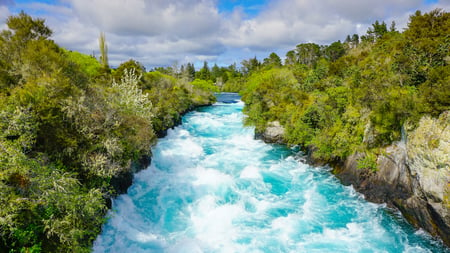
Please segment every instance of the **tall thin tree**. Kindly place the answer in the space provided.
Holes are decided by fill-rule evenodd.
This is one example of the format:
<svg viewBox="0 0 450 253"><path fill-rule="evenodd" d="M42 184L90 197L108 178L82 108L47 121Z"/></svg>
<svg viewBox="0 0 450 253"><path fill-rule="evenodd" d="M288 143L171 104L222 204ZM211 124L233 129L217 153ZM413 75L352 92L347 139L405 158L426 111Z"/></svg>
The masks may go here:
<svg viewBox="0 0 450 253"><path fill-rule="evenodd" d="M105 69L109 69L108 58L108 50L106 42L105 34L102 31L100 34L99 40L100 56L100 62Z"/></svg>

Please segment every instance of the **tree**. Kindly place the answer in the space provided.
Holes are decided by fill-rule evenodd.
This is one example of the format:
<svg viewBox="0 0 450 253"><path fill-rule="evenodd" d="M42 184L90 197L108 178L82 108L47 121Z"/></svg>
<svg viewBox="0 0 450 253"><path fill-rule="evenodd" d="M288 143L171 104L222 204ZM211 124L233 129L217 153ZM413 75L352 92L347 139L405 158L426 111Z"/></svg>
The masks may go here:
<svg viewBox="0 0 450 253"><path fill-rule="evenodd" d="M297 45L296 50L297 55L299 63L304 64L310 67L314 66L314 65L319 58L320 56L320 46L314 43L305 43Z"/></svg>
<svg viewBox="0 0 450 253"><path fill-rule="evenodd" d="M272 52L269 56L269 57L264 59L263 64L264 66L271 67L280 67L282 66L282 62L281 59L276 53Z"/></svg>
<svg viewBox="0 0 450 253"><path fill-rule="evenodd" d="M419 88L421 95L422 104L424 108L419 108L424 112L428 113L436 117L443 112L450 109L450 68L447 66L440 66L435 68L430 71L428 80L420 85Z"/></svg>
<svg viewBox="0 0 450 253"><path fill-rule="evenodd" d="M107 70L109 69L108 56L108 50L106 42L105 34L102 32L99 37L99 47L101 56L100 57L100 62L105 70Z"/></svg>
<svg viewBox="0 0 450 253"><path fill-rule="evenodd" d="M349 35L348 34L344 42L347 43L351 43L351 36Z"/></svg>
<svg viewBox="0 0 450 253"><path fill-rule="evenodd" d="M219 88L216 86L214 84L211 80L209 80L196 79L190 83L194 86L194 87L204 91L215 92L219 92Z"/></svg>
<svg viewBox="0 0 450 253"><path fill-rule="evenodd" d="M368 39L372 41L375 41L380 38L385 34L389 31L388 30L385 22L383 21L381 24L377 19L372 25L372 27L369 27L367 31Z"/></svg>
<svg viewBox="0 0 450 253"><path fill-rule="evenodd" d="M427 81L430 77L429 75L433 72L432 69L441 66L448 66L448 56L450 52L450 40L448 34L450 34L450 13L436 9L428 13L423 14L419 11L410 17L408 27L403 34L408 44L403 47L401 57L397 57L397 65L402 74L409 77L412 85L417 86Z"/></svg>
<svg viewBox="0 0 450 253"><path fill-rule="evenodd" d="M211 69L211 77L210 79L214 82L212 83L216 83L218 78L221 78L222 76L222 69L217 66L219 65L215 64L214 65Z"/></svg>
<svg viewBox="0 0 450 253"><path fill-rule="evenodd" d="M323 54L325 58L333 62L345 54L345 49L343 45L340 41L336 41L338 42L333 42L332 44L328 46L323 50Z"/></svg>
<svg viewBox="0 0 450 253"><path fill-rule="evenodd" d="M26 58L30 58L26 53L28 52L36 54L36 52L27 50L32 42L37 50L37 44L39 44L39 48L44 49L48 47L53 47L52 43L47 40L52 34L51 29L46 26L44 20L39 18L35 19L22 11L16 16L9 16L6 22L9 30L5 30L0 33L0 81L2 81L0 87L11 87L23 81L24 77L30 75L28 68L29 63L25 63ZM44 64L46 59L33 59L36 60L41 60Z"/></svg>
<svg viewBox="0 0 450 253"><path fill-rule="evenodd" d="M285 65L291 66L297 63L297 59L296 54L294 50L291 50L286 53Z"/></svg>
<svg viewBox="0 0 450 253"><path fill-rule="evenodd" d="M188 81L191 81L195 79L195 75L196 73L195 68L193 63L187 63L186 68L187 75L188 77Z"/></svg>
<svg viewBox="0 0 450 253"><path fill-rule="evenodd" d="M392 20L391 25L389 29L389 32L397 32L396 28L396 24L394 20L393 22Z"/></svg>
<svg viewBox="0 0 450 253"><path fill-rule="evenodd" d="M146 70L144 66L140 63L132 59L129 60L120 64L118 68L114 71L113 76L115 80L120 80L125 74L125 72L126 70L131 71L133 68L134 70L136 75L139 76L143 76L146 72Z"/></svg>
<svg viewBox="0 0 450 253"><path fill-rule="evenodd" d="M408 25L408 29L404 32L406 38L412 42L413 53L419 56L423 57L424 63L429 66L441 66L445 64L444 58L447 56L450 51L450 40L448 35L450 34L450 13L440 9L436 9L428 13L422 15L420 11L418 11L410 17L410 21Z"/></svg>
<svg viewBox="0 0 450 253"><path fill-rule="evenodd" d="M204 61L203 67L196 73L196 77L199 79L204 80L210 80L211 76L211 73L209 68L208 65L207 61Z"/></svg>
<svg viewBox="0 0 450 253"><path fill-rule="evenodd" d="M97 77L100 73L102 66L96 58L90 55L83 54L75 51L71 51L65 50L65 55L67 56L68 60L74 63L79 66L81 71L87 75L92 78Z"/></svg>
<svg viewBox="0 0 450 253"><path fill-rule="evenodd" d="M38 19L34 19L30 16L22 11L16 16L12 16L8 17L6 23L10 31L3 31L3 34L7 34L11 35L11 39L16 42L22 45L26 43L31 40L48 39L52 34L52 30L45 25L45 20L37 18Z"/></svg>
<svg viewBox="0 0 450 253"><path fill-rule="evenodd" d="M359 44L359 35L357 34L353 34L350 40L349 39L350 48L354 48L358 46Z"/></svg>
<svg viewBox="0 0 450 253"><path fill-rule="evenodd" d="M258 70L261 64L257 59L256 56L253 58L251 58L247 60L244 60L241 62L242 66L242 71L244 75L248 75L252 73L253 72Z"/></svg>

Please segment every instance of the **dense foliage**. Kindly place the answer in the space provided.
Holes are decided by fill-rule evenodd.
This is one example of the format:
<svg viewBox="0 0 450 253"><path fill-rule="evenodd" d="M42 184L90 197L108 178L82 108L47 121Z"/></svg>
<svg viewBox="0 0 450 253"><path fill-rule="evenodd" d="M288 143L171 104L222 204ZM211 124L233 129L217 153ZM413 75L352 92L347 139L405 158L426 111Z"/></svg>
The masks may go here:
<svg viewBox="0 0 450 253"><path fill-rule="evenodd" d="M285 141L290 144L299 145L312 151L313 158L326 162L341 161L354 152L359 152L367 154L361 160L359 166L374 169L376 155L383 147L401 139L404 131L415 127L420 117L427 114L437 116L450 108L450 13L438 9L424 14L418 11L410 17L408 28L402 33L396 31L394 22L388 30L385 23L375 22L365 36L347 36L345 43L335 42L328 46L322 46L311 43L301 44L294 50L288 52L283 67L278 62L277 57L272 54L262 64L255 58L243 62L243 77L229 81L233 91L237 86L246 105L247 123L255 125L257 131L262 132L270 121L279 121L285 129Z"/></svg>
<svg viewBox="0 0 450 253"><path fill-rule="evenodd" d="M207 61L197 72L191 63L178 67L158 68L149 72L138 62L131 59L115 69L109 68L105 35L101 34L99 41L101 52L100 62L91 56L65 50L50 39L52 32L41 19L34 19L23 12L7 19L8 29L0 32L0 252L83 252L89 250L104 221L106 198L115 194L110 179L130 169L131 163L141 157L150 155L150 147L163 132L180 121L182 113L196 106L208 104L214 100L212 93L218 90L240 92L245 103L246 123L256 126L257 131L262 132L270 122L277 121L285 128L285 141L292 145L299 145L312 151L313 157L327 162L340 161L355 152L364 153L357 167L376 170L376 155L383 147L401 139L404 131L411 130L423 115L437 116L450 108L450 13L438 9L424 14L417 12L412 17L405 32L396 31L394 22L389 29L384 22L375 22L364 36L348 36L344 42L337 41L327 46L305 43L286 53L285 64L274 52L261 62L254 58L243 61L239 71L235 64L225 67L209 67Z"/></svg>
<svg viewBox="0 0 450 253"><path fill-rule="evenodd" d="M88 252L104 221L104 215L107 207L106 198L115 194L110 179L124 171L130 170L130 164L141 157L150 155L150 146L155 143L157 134L177 123L182 113L195 106L211 103L214 98L207 85L198 88L187 80L169 76L156 72L146 72L142 65L132 60L111 71L108 66L106 41L103 33L100 38L102 54L100 63L93 57L62 49L50 39L52 32L41 19L35 19L22 12L18 15L9 17L7 21L8 29L1 32L0 39L0 252Z"/></svg>

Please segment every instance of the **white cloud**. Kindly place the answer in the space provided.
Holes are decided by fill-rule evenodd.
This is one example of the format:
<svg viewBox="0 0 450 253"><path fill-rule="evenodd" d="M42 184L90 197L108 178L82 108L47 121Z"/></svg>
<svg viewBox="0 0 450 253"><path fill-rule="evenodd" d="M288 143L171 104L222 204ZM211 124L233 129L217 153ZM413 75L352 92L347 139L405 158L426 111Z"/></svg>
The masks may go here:
<svg viewBox="0 0 450 253"><path fill-rule="evenodd" d="M275 48L278 46L288 45L295 46L296 43L307 42L313 42L321 44L329 43L333 41L345 39L347 34L360 33L365 33L370 24L377 20L385 20L389 22L392 17L403 17L408 12L407 16L421 6L422 0L382 0L372 1L350 0L317 0L313 1L299 0L281 0L274 1L258 16L251 20L242 22L236 30L236 35L225 39L225 43L235 46L247 46L254 49L265 48Z"/></svg>
<svg viewBox="0 0 450 253"><path fill-rule="evenodd" d="M299 43L312 42L323 44L345 39L346 35L356 33L363 34L374 20L384 20L389 25L392 20L396 21L398 28L406 27L409 15L420 9L425 12L438 7L450 9L450 0L445 0L433 5L424 5L423 0L339 0L272 0L267 6L259 7L260 13L250 18L244 13L245 9L239 6L230 12L218 13L217 0L62 0L61 4L55 5L39 3L29 3L19 7L46 19L49 26L54 32L54 41L67 48L89 54L98 54L98 37L101 31L105 32L110 54L110 61L113 66L132 58L141 62L148 67L166 65L171 65L177 61L181 64L187 61L220 60L227 59L222 64L229 64L261 54L292 49ZM9 11L0 5L0 18L9 15Z"/></svg>
<svg viewBox="0 0 450 253"><path fill-rule="evenodd" d="M113 55L109 58L112 60L111 64L116 66L122 61L133 58L147 64L145 65L171 65L176 62L183 63L187 62L187 60L194 61L201 61L205 59L213 59L224 52L224 48L223 45L213 40L208 41L192 39L167 40L160 36L154 37L140 37L136 39L125 38L115 35L107 36L107 41L110 41L109 45L110 51Z"/></svg>
<svg viewBox="0 0 450 253"><path fill-rule="evenodd" d="M7 18L10 14L9 9L5 6L0 5L0 30L3 30L7 28L6 24L6 20Z"/></svg>
<svg viewBox="0 0 450 253"><path fill-rule="evenodd" d="M125 2L120 0L68 0L64 2L73 8L70 14L63 23L57 24L57 20L50 22L58 27L55 31L55 41L66 47L86 53L98 52L97 39L101 31L105 32L109 50L111 65L116 66L132 57L148 66L171 65L177 60L184 63L184 59L197 60L206 58L211 59L224 52L225 48L218 40L224 29L223 18L218 12L212 1L196 0L175 1L155 0L151 1L137 0L129 0Z"/></svg>
<svg viewBox="0 0 450 253"><path fill-rule="evenodd" d="M184 38L194 37L200 34L211 33L220 30L221 18L217 10L212 1L198 0L171 1L163 0L154 0L150 1L140 0L130 0L126 1L118 0L68 0L73 7L77 15L82 19L87 21L105 31L123 35L133 35L137 34L153 36L163 33L172 33L174 36Z"/></svg>

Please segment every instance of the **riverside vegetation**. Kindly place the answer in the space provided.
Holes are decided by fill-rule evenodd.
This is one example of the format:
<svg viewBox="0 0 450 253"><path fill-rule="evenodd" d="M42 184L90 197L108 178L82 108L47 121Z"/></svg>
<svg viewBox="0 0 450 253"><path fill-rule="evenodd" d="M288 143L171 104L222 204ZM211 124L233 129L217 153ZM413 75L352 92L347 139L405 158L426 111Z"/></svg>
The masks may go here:
<svg viewBox="0 0 450 253"><path fill-rule="evenodd" d="M294 50L287 52L284 66L277 55L273 53L261 63L255 58L243 61L244 73L222 87L226 90L239 91L245 104L246 123L255 126L257 134L271 142L278 142L301 146L313 163L332 164L337 174L342 176L345 183L354 184L355 188L367 194L368 199L398 207L412 223L424 228L432 234L440 236L450 246L450 126L450 13L438 9L424 14L418 11L411 16L407 28L402 32L397 31L394 22L389 29L384 22L376 21L364 36L348 36L344 42L337 41L326 47L311 43L299 44Z"/></svg>
<svg viewBox="0 0 450 253"><path fill-rule="evenodd" d="M22 12L7 19L8 29L0 32L0 252L90 252L93 241L101 230L110 197L127 188L113 182L120 181L120 175L130 175L133 166L139 159L150 155L150 147L164 131L178 123L182 113L196 106L211 104L215 99L211 91L215 89L207 83L169 76L156 71L148 72L137 62L132 60L124 63L115 70L108 66L106 41L104 35L100 36L100 44L102 55L100 62L90 56L63 49L50 39L52 32L41 19L35 19Z"/></svg>
<svg viewBox="0 0 450 253"><path fill-rule="evenodd" d="M254 58L242 61L240 69L234 64L227 67L209 67L207 61L198 72L192 64L154 69L149 72L135 60L126 61L116 69L109 69L105 37L100 35L101 62L93 57L65 50L49 39L51 32L40 19L34 19L23 13L8 19L8 29L0 34L0 143L0 249L12 252L88 252L103 223L108 198L127 188L120 185L124 174L129 176L139 159L150 155L149 148L166 129L179 122L181 113L193 107L213 103L212 91L240 92L245 103L246 124L255 126L258 134L271 141L301 146L314 162L334 164L338 173L344 163L352 164L358 174L358 184L387 169L380 166L380 160L394 156L399 149L392 144L406 142L404 158L411 173L404 179L419 178L416 187L431 189L419 193L432 201L424 204L448 212L441 218L450 225L449 160L450 56L450 13L440 10L427 13L417 12L411 16L407 29L402 32L397 31L394 22L389 29L384 22L375 22L364 36L353 35L326 46L309 43L299 44L294 50L287 52L284 63L274 52L261 62ZM413 189L406 190L400 185L391 189L402 195L412 194ZM441 235L445 242L445 230L426 229L434 235ZM436 175L428 182L423 174ZM406 218L416 215L404 209ZM392 195L386 194L378 201L385 201ZM402 209L400 200L393 204ZM410 218L415 225L426 227Z"/></svg>

